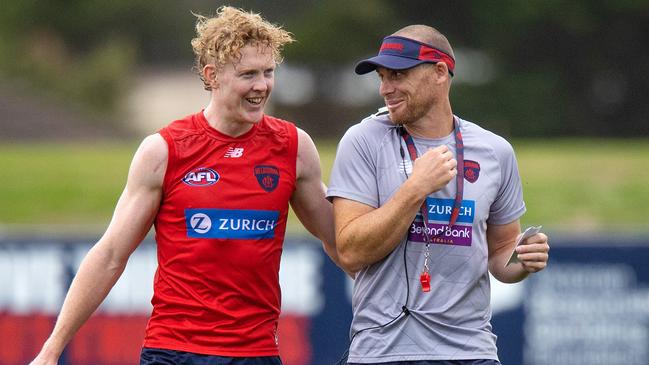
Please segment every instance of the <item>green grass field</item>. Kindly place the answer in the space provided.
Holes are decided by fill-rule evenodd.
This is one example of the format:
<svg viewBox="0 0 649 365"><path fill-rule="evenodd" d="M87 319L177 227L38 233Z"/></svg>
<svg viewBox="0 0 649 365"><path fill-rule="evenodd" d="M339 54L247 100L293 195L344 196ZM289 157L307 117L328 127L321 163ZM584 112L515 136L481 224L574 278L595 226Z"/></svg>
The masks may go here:
<svg viewBox="0 0 649 365"><path fill-rule="evenodd" d="M516 140L512 143L516 149L528 212L522 219L524 225L543 224L548 231L586 233L609 233L614 232L649 233L649 140L556 140L548 141ZM116 143L103 142L94 144L0 144L0 231L12 233L63 233L100 234L110 220L113 208L124 185L131 157L137 147L137 143ZM335 152L335 142L317 141L326 182ZM289 222L289 232L295 234L305 233L296 219L292 216Z"/></svg>

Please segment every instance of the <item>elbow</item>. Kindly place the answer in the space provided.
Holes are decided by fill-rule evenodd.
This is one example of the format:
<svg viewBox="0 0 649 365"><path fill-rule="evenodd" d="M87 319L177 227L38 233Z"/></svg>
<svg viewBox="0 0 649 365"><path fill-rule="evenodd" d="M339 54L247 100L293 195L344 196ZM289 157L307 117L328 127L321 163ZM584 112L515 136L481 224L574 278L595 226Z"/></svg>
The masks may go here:
<svg viewBox="0 0 649 365"><path fill-rule="evenodd" d="M329 248L327 245L323 245L325 251L332 261L343 271L350 277L353 279L357 271L353 263L349 261L342 262L341 256L338 250L335 246Z"/></svg>
<svg viewBox="0 0 649 365"><path fill-rule="evenodd" d="M92 248L87 255L86 259L101 268L107 273L111 273L111 275L121 275L125 268L129 257L100 242Z"/></svg>
<svg viewBox="0 0 649 365"><path fill-rule="evenodd" d="M345 271L350 274L355 274L359 271L366 266L355 252L347 248L339 247L337 251L338 257L338 262L340 267Z"/></svg>
<svg viewBox="0 0 649 365"><path fill-rule="evenodd" d="M370 264L372 263L368 261L369 257L368 254L370 253L365 251L362 244L365 240L357 238L360 237L353 232L355 231L344 226L344 228L336 230L335 241L335 246L337 253L339 265L343 270L352 276Z"/></svg>

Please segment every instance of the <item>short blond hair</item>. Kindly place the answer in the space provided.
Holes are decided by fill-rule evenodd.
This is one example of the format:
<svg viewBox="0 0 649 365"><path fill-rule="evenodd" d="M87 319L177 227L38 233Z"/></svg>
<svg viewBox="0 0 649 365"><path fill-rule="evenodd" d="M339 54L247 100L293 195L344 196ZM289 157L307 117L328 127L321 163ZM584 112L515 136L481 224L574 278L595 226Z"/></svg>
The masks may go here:
<svg viewBox="0 0 649 365"><path fill-rule="evenodd" d="M193 14L197 17L196 28L196 38L192 39L191 43L195 56L195 64L194 68L201 78L207 90L212 90L202 73L203 68L208 64L213 64L218 68L241 57L240 50L247 45L262 46L267 46L271 48L275 63L281 63L283 59L281 53L283 46L294 41L291 33L284 30L279 26L267 22L258 14L227 6L218 8L216 15L210 18L197 14Z"/></svg>

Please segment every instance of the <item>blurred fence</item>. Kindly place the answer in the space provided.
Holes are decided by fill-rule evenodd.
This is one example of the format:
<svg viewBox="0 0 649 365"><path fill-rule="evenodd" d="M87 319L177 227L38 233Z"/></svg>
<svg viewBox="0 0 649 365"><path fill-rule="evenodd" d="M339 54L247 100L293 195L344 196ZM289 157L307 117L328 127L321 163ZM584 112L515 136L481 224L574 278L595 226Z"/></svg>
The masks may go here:
<svg viewBox="0 0 649 365"><path fill-rule="evenodd" d="M648 365L649 358L649 239L553 239L550 266L544 271L519 284L507 285L492 281L493 326L498 338L499 354L504 365L590 365L603 364ZM0 239L0 363L7 365L24 364L34 356L51 330L66 291L75 271L94 239L22 239ZM280 323L280 349L285 365L333 365L346 349L351 312L350 295L352 282L325 256L316 242L289 239L285 246L280 274L283 296L283 312ZM97 313L84 326L65 351L61 363L69 365L92 364L137 364L147 318L151 310L152 280L156 264L155 245L147 240L133 254L124 274Z"/></svg>

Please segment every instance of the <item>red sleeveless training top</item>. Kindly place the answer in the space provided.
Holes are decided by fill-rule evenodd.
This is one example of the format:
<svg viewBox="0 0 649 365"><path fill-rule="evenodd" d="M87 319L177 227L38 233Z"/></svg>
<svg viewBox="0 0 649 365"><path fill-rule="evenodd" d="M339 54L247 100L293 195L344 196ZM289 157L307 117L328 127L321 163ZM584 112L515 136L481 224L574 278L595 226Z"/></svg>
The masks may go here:
<svg viewBox="0 0 649 365"><path fill-rule="evenodd" d="M154 280L153 311L146 330L144 346L214 355L238 357L278 355L277 329L281 298L279 283L279 266L286 226L289 200L295 188L297 145L297 129L292 123L266 116L247 133L237 138L226 136L209 125L201 112L171 123L159 132L168 144L169 158L163 185L163 197L155 222L158 264Z"/></svg>

